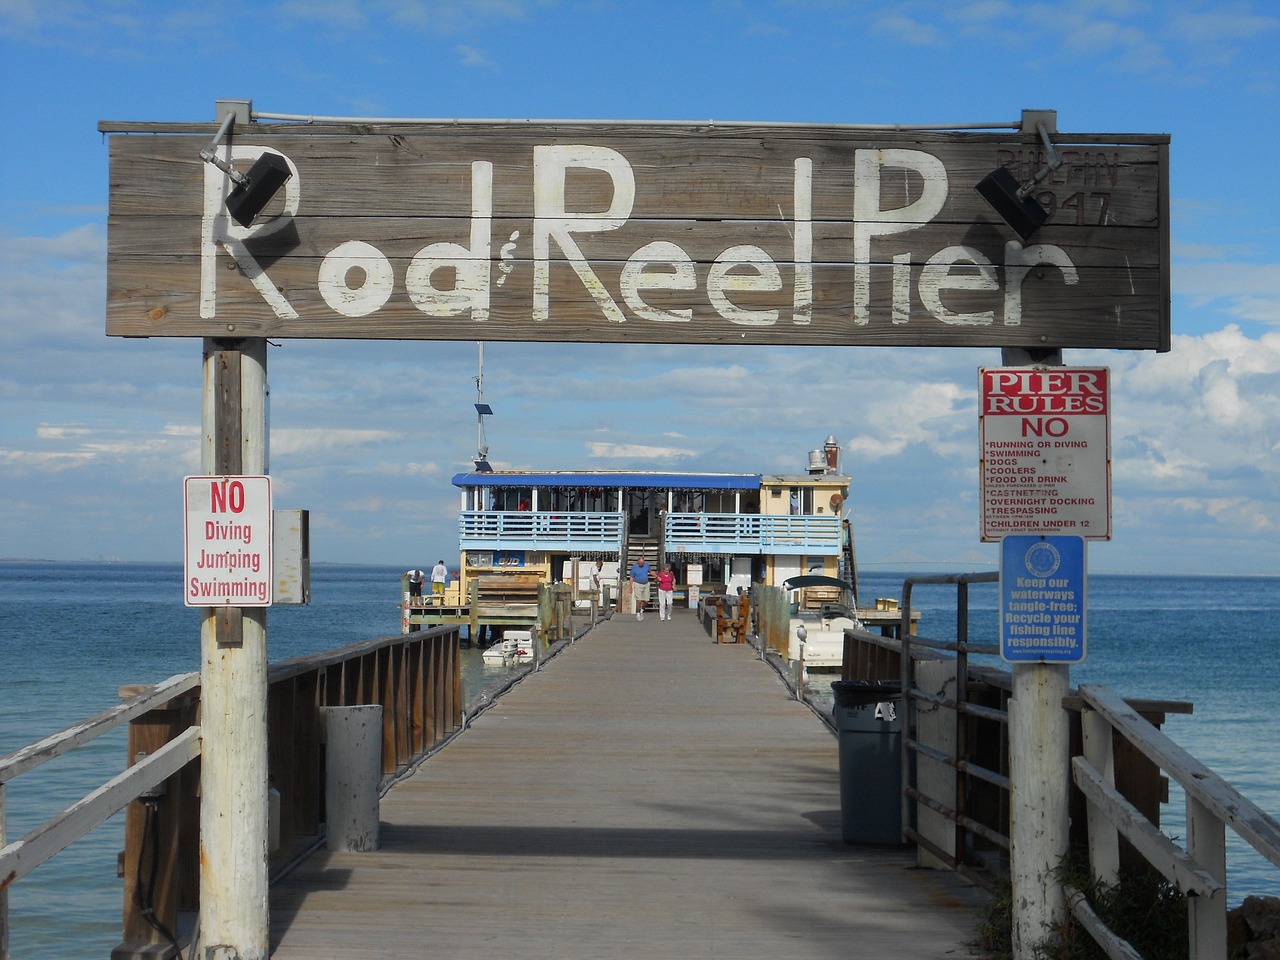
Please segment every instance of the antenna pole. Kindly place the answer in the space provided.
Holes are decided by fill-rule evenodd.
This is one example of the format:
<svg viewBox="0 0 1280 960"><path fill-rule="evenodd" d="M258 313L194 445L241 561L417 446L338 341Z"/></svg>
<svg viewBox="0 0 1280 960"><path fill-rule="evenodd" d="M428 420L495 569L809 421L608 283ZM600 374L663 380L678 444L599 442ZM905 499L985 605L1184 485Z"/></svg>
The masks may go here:
<svg viewBox="0 0 1280 960"><path fill-rule="evenodd" d="M483 341L477 342L478 350L478 372L476 377L477 393L477 452L476 457L478 461L486 458L487 454L483 440L483 415L480 411L483 400Z"/></svg>

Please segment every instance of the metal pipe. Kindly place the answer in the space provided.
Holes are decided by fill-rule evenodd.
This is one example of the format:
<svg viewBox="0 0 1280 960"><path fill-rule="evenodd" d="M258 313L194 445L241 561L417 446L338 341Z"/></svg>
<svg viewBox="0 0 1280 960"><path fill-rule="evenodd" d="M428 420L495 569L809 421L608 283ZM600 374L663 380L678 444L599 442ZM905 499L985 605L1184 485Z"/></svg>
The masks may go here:
<svg viewBox="0 0 1280 960"><path fill-rule="evenodd" d="M1062 156L1051 141L1046 125L1042 122L1037 122L1036 128L1046 148L1046 162L1034 176L1031 182L1019 188L1016 195L1019 201L1025 200L1044 179L1051 173L1059 169L1063 162Z"/></svg>
<svg viewBox="0 0 1280 960"><path fill-rule="evenodd" d="M252 111L250 115L253 121L266 120L307 124L324 123L370 125L427 124L473 125L501 123L530 125L609 126L678 126L701 125L716 127L773 128L783 129L812 127L816 125L793 122L768 122L703 120L675 121L560 119L538 120L526 118L488 119L466 118L412 118L328 116ZM846 130L885 132L916 132L968 130L1022 130L1021 120L1011 123L1005 122L945 124L822 124L817 125Z"/></svg>
<svg viewBox="0 0 1280 960"><path fill-rule="evenodd" d="M236 170L226 161L217 156L216 149L227 135L234 121L235 115L234 111L228 111L224 116L218 129L209 145L204 148L200 154L201 158L226 174L237 185L245 184L247 178Z"/></svg>

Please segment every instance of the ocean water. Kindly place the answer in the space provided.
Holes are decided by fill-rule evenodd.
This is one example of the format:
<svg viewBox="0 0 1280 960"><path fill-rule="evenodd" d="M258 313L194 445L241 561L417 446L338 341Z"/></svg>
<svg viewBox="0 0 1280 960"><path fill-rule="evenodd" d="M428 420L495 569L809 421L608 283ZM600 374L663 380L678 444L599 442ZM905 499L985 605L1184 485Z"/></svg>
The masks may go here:
<svg viewBox="0 0 1280 960"><path fill-rule="evenodd" d="M1072 669L1072 683L1105 683L1127 696L1190 700L1196 705L1192 716L1170 715L1164 729L1175 740L1273 816L1280 815L1280 716L1275 709L1280 649L1280 578L1165 578L1094 575L1089 580L1087 659ZM116 703L121 684L149 683L198 668L199 614L181 605L181 565L0 562L0 757ZM116 855L123 845L122 818L118 815L10 888L11 954L17 960L40 957L100 960L120 939L121 883L115 876ZM308 607L276 607L268 613L269 658L274 661L399 632L399 568L318 564L313 569L313 603ZM122 769L125 761L124 731L117 731L8 785L8 838L22 835ZM1229 835L1229 879L1233 904L1248 894L1280 895L1280 872ZM954 638L954 586L918 586L913 601L923 614L921 633L942 639ZM970 586L970 634L974 640L995 638L997 593L994 584ZM875 572L861 577L861 597L901 596L902 573ZM495 680L502 668L483 667L476 650L464 658L464 686L473 691ZM1173 789L1164 814L1166 832L1182 838L1182 799Z"/></svg>
<svg viewBox="0 0 1280 960"><path fill-rule="evenodd" d="M180 564L9 562L0 562L0 757L118 703L120 685L155 682L199 668L199 612L182 604ZM65 960L103 960L120 940L123 883L116 877L117 854L123 847L123 815L117 815L10 887L11 955L14 960L55 957ZM313 565L311 605L273 608L268 612L268 657L272 662L400 632L400 567ZM123 769L126 761L126 732L122 727L10 783L6 789L8 839L16 840ZM502 668L484 664L477 649L463 650L464 698L501 679Z"/></svg>
<svg viewBox="0 0 1280 960"><path fill-rule="evenodd" d="M1280 587L1280 577L1162 577L1094 574L1088 577L1086 657L1070 668L1070 685L1105 684L1124 697L1189 701L1195 706L1191 715L1169 713L1161 730L1272 817L1280 819ZM1227 830L1229 903L1237 904L1247 895L1280 896L1280 870ZM920 634L937 639L955 640L955 585L918 585L913 588L913 605L922 611ZM996 584L969 585L969 635L972 642L998 643L998 589ZM1185 843L1185 798L1176 782L1170 782L1170 802L1162 808L1162 831ZM902 597L902 574L874 573L860 578L860 597ZM1005 666L998 657L989 659L994 666Z"/></svg>

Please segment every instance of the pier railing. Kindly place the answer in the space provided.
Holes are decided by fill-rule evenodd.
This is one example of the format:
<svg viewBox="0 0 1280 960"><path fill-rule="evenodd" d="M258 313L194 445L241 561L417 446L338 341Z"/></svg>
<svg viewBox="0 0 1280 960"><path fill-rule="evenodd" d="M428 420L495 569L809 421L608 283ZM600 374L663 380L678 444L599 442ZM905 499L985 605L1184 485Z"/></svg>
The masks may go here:
<svg viewBox="0 0 1280 960"><path fill-rule="evenodd" d="M994 574L907 578L903 589L901 641L860 630L846 630L843 679L899 681L906 704L901 772L902 836L917 845L922 862L950 867L990 890L1009 871L1009 795L1008 707L1013 685L1007 671L969 662L970 656L999 656L997 645L971 642L968 635L968 585L995 580ZM1071 845L1087 852L1091 875L1109 885L1149 865L1187 899L1190 960L1226 957L1227 877L1225 830L1229 828L1272 863L1280 867L1280 825L1159 730L1167 713L1192 712L1189 702L1125 699L1105 686L1085 685L1065 698L1063 707L1072 713L1071 761L1075 790L1071 799ZM910 633L912 587L924 583L957 585L956 641L935 640ZM1062 893L1069 910L1111 958L1140 958L1136 951L1101 921L1082 892L1065 885ZM1160 831L1160 808L1167 799L1166 775L1181 785L1186 797L1187 841L1183 848Z"/></svg>
<svg viewBox="0 0 1280 960"><path fill-rule="evenodd" d="M667 552L718 553L750 555L771 554L787 554L821 556L835 556L840 553L842 537L840 516L821 516L694 513L671 513L666 516L665 539Z"/></svg>
<svg viewBox="0 0 1280 960"><path fill-rule="evenodd" d="M512 550L597 551L621 551L625 515L615 512L585 512L581 513L532 511L463 511L459 516L460 548L466 551Z"/></svg>
<svg viewBox="0 0 1280 960"><path fill-rule="evenodd" d="M1271 863L1280 868L1280 824L1140 716L1131 706L1106 686L1084 685L1078 691L1083 702L1084 754L1072 760L1073 780L1087 800L1089 857L1094 875L1112 884L1120 875L1119 840L1121 836L1186 898L1189 912L1189 958L1209 960L1227 955L1227 880L1226 831L1228 827ZM1115 787L1116 763L1112 744L1120 736L1182 787L1186 800L1186 848L1180 847L1139 814ZM1101 945L1114 941L1114 934L1099 920L1081 891L1069 888L1065 891L1071 912Z"/></svg>
<svg viewBox="0 0 1280 960"><path fill-rule="evenodd" d="M113 952L114 957L151 956L178 935L180 914L198 910L198 776L194 764L201 752L201 729L196 723L199 698L199 675L185 674L141 690L117 706L0 759L0 960L8 959L7 888L117 812L125 810L123 943ZM370 704L381 705L383 790L461 727L462 709L458 627L444 626L407 635L376 639L321 654L284 661L268 667L268 761L272 837L270 865L277 875L324 840L324 707ZM5 784L125 723L129 723L128 769L21 838L8 843L5 834Z"/></svg>
<svg viewBox="0 0 1280 960"><path fill-rule="evenodd" d="M840 516L773 516L731 513L667 513L664 531L666 550L676 552L758 555L762 554L839 555L842 539ZM475 551L494 550L621 551L624 530L624 514L613 512L583 513L535 511L472 511L459 513L460 548Z"/></svg>
<svg viewBox="0 0 1280 960"><path fill-rule="evenodd" d="M161 785L197 757L201 747L199 727L189 726L120 774L12 843L7 838L6 786L10 781L93 741L126 723L136 723L165 704L187 702L199 685L196 673L172 677L123 703L0 758L0 960L9 960L9 926L8 891L12 885L141 796L157 793Z"/></svg>

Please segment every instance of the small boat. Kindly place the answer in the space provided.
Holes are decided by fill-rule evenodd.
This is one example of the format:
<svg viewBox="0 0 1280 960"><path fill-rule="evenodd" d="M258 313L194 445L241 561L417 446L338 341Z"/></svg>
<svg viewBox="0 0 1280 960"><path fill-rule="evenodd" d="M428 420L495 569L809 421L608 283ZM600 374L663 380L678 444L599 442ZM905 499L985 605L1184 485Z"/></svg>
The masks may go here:
<svg viewBox="0 0 1280 960"><path fill-rule="evenodd" d="M863 628L857 614L856 593L852 584L837 578L820 575L802 575L789 578L782 585L789 595L791 612L789 630L788 659L793 661L802 660L807 669L839 669L843 663L844 631L849 628Z"/></svg>
<svg viewBox="0 0 1280 960"><path fill-rule="evenodd" d="M532 631L507 629L503 633L501 640L485 648L481 657L485 663L514 663L531 661L533 657Z"/></svg>

